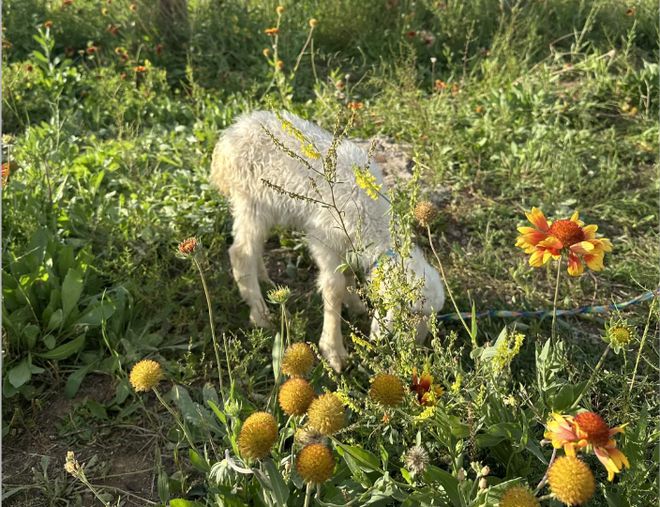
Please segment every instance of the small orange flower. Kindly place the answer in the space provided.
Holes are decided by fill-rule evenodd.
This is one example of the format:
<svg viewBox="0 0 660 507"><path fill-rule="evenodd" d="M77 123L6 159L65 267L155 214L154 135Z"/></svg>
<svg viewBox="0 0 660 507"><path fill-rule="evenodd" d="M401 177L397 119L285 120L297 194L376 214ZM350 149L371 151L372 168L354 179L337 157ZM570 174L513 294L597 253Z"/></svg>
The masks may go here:
<svg viewBox="0 0 660 507"><path fill-rule="evenodd" d="M415 37L416 37L417 33L416 31L408 31L406 34L407 38L411 39Z"/></svg>
<svg viewBox="0 0 660 507"><path fill-rule="evenodd" d="M635 16L636 12L636 9L633 7L631 7L626 10L626 16L633 17L631 16Z"/></svg>
<svg viewBox="0 0 660 507"><path fill-rule="evenodd" d="M137 10L137 4L133 3L129 5L129 10L132 12L136 12Z"/></svg>
<svg viewBox="0 0 660 507"><path fill-rule="evenodd" d="M434 84L436 91L441 91L447 88L447 84L443 81L439 79L437 79Z"/></svg>
<svg viewBox="0 0 660 507"><path fill-rule="evenodd" d="M48 20L43 23L44 28L48 29L52 28L53 24L52 20Z"/></svg>
<svg viewBox="0 0 660 507"><path fill-rule="evenodd" d="M198 246L198 241L195 237L191 237L182 241L178 246L178 250L181 254L185 255L189 255L195 252Z"/></svg>
<svg viewBox="0 0 660 507"><path fill-rule="evenodd" d="M441 386L433 383L434 378L426 369L419 378L418 373L416 368L413 368L412 377L412 383L410 387L411 390L416 393L418 402L423 405L434 405L438 397L443 394L444 390Z"/></svg>
<svg viewBox="0 0 660 507"><path fill-rule="evenodd" d="M604 268L603 261L605 253L612 250L612 243L607 238L596 238L597 225L586 225L580 220L577 210L570 218L549 222L540 209L534 207L526 216L534 227L517 227L521 234L517 239L516 246L522 248L527 254L531 254L529 264L534 267L540 267L552 259L559 259L564 252L568 254L568 273L572 276L580 276L584 271L584 263L593 271L599 271Z"/></svg>
<svg viewBox="0 0 660 507"><path fill-rule="evenodd" d="M275 27L271 28L268 28L264 30L265 35L274 36L278 34L279 34L279 29Z"/></svg>
<svg viewBox="0 0 660 507"><path fill-rule="evenodd" d="M133 69L136 73L143 73L148 71L147 67L143 65L140 65L133 67Z"/></svg>
<svg viewBox="0 0 660 507"><path fill-rule="evenodd" d="M281 60L277 60L275 64L277 70L283 70L285 66L284 62Z"/></svg>
<svg viewBox="0 0 660 507"><path fill-rule="evenodd" d="M357 111L363 109L364 105L362 102L354 101L347 103L347 107L353 111Z"/></svg>
<svg viewBox="0 0 660 507"><path fill-rule="evenodd" d="M99 47L97 46L92 46L94 45L87 47L86 52L88 55L92 55L98 52L99 51Z"/></svg>
<svg viewBox="0 0 660 507"><path fill-rule="evenodd" d="M73 4L73 0L63 0L62 5L65 7Z"/></svg>
<svg viewBox="0 0 660 507"><path fill-rule="evenodd" d="M106 29L106 31L112 35L117 36L119 32L119 28L118 26L110 24Z"/></svg>

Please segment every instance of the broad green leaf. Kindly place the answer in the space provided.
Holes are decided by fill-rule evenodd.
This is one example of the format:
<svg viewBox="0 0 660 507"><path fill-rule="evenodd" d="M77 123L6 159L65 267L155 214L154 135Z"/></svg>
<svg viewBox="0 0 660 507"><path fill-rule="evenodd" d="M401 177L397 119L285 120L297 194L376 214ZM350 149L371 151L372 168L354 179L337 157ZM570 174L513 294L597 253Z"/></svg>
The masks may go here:
<svg viewBox="0 0 660 507"><path fill-rule="evenodd" d="M17 365L8 370L7 374L7 378L10 384L15 388L19 388L30 380L32 374L30 360L28 356Z"/></svg>
<svg viewBox="0 0 660 507"><path fill-rule="evenodd" d="M276 501L276 505L286 505L289 497L289 490L284 481L280 472L276 468L272 460L268 459L263 461L263 464L266 474L270 480L272 491Z"/></svg>
<svg viewBox="0 0 660 507"><path fill-rule="evenodd" d="M62 302L63 318L66 318L77 305L83 290L83 283L82 274L78 269L72 268L74 269L69 269L62 284L62 289L61 294Z"/></svg>
<svg viewBox="0 0 660 507"><path fill-rule="evenodd" d="M196 469L205 474L207 474L210 470L210 466L206 459L203 457L196 451L192 449L189 449L189 456L191 463Z"/></svg>
<svg viewBox="0 0 660 507"><path fill-rule="evenodd" d="M461 499L458 488L459 484L458 479L449 473L435 466L430 465L425 472L425 479L429 482L435 482L440 484L454 507L460 507L463 505Z"/></svg>
<svg viewBox="0 0 660 507"><path fill-rule="evenodd" d="M85 377L95 366L97 362L94 362L79 368L72 373L68 378L66 384L64 388L64 393L67 398L73 398L77 393L81 384Z"/></svg>
<svg viewBox="0 0 660 507"><path fill-rule="evenodd" d="M35 355L42 358L52 360L62 360L80 351L84 347L85 341L85 335L83 334L77 338L49 351Z"/></svg>
<svg viewBox="0 0 660 507"><path fill-rule="evenodd" d="M376 471L382 472L379 459L373 454L358 446L351 446L343 444L337 442L335 445L344 452L353 457L363 470L367 472Z"/></svg>
<svg viewBox="0 0 660 507"><path fill-rule="evenodd" d="M105 320L112 316L114 312L114 306L110 301L106 300L105 301L97 302L90 306L76 322L78 324L93 326L98 326Z"/></svg>

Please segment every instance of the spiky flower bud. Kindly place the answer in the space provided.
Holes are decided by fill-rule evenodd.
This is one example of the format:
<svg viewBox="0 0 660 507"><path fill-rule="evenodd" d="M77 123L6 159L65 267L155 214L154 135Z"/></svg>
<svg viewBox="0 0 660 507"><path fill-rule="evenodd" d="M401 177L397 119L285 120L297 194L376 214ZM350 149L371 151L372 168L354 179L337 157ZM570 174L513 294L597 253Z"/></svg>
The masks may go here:
<svg viewBox="0 0 660 507"><path fill-rule="evenodd" d="M394 375L384 373L380 373L374 377L369 392L370 397L382 405L391 407L400 404L404 397L405 391L400 379Z"/></svg>
<svg viewBox="0 0 660 507"><path fill-rule="evenodd" d="M499 507L540 507L540 504L538 500L533 494L530 489L524 486L513 486L505 491L500 500Z"/></svg>
<svg viewBox="0 0 660 507"><path fill-rule="evenodd" d="M324 435L332 435L344 427L345 421L345 413L343 404L337 396L333 393L327 393L315 399L308 408L308 415L309 425L317 430Z"/></svg>
<svg viewBox="0 0 660 507"><path fill-rule="evenodd" d="M332 475L335 465L335 461L331 450L323 444L316 443L305 446L298 455L296 465L297 470L304 482L319 484L328 480Z"/></svg>
<svg viewBox="0 0 660 507"><path fill-rule="evenodd" d="M429 201L420 201L416 206L413 213L415 218L422 227L426 227L432 223L437 216L438 212L437 208L434 204Z"/></svg>
<svg viewBox="0 0 660 507"><path fill-rule="evenodd" d="M190 237L180 242L178 246L178 250L181 254L185 255L189 255L195 252L198 246L198 240L194 237Z"/></svg>
<svg viewBox="0 0 660 507"><path fill-rule="evenodd" d="M315 357L313 352L308 344L304 343L295 343L286 349L283 357L281 370L286 375L293 377L306 377L311 371L314 365Z"/></svg>
<svg viewBox="0 0 660 507"><path fill-rule="evenodd" d="M590 469L584 462L577 458L572 456L562 456L553 463L548 472L548 481L551 492L561 501L568 506L576 506L585 504L593 495L595 491L595 479Z"/></svg>
<svg viewBox="0 0 660 507"><path fill-rule="evenodd" d="M159 363L153 360L146 359L136 363L130 373L129 380L136 392L149 391L158 384L163 377L162 369Z"/></svg>
<svg viewBox="0 0 660 507"><path fill-rule="evenodd" d="M291 378L281 386L279 394L279 403L283 411L288 415L304 415L315 396L314 390L307 380L300 378Z"/></svg>
<svg viewBox="0 0 660 507"><path fill-rule="evenodd" d="M274 418L271 414L264 412L256 412L249 416L244 422L239 433L238 444L242 457L249 459L259 459L268 455L271 448L277 440L278 430L277 424Z"/></svg>
<svg viewBox="0 0 660 507"><path fill-rule="evenodd" d="M424 472L429 462L429 455L423 447L419 446L415 446L406 451L402 461L405 463L407 469L414 474L420 474Z"/></svg>

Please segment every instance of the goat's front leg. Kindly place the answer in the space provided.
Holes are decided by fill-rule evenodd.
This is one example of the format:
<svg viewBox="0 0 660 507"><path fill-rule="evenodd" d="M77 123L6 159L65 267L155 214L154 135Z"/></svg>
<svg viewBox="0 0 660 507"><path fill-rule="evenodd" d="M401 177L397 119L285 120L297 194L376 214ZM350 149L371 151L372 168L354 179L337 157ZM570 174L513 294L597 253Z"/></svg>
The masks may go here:
<svg viewBox="0 0 660 507"><path fill-rule="evenodd" d="M344 346L341 330L341 313L343 300L346 293L346 281L344 275L336 271L340 263L339 258L328 251L322 246L311 244L310 249L320 271L318 281L323 300L324 314L322 333L319 342L319 349L330 365L337 373L341 370L348 356Z"/></svg>

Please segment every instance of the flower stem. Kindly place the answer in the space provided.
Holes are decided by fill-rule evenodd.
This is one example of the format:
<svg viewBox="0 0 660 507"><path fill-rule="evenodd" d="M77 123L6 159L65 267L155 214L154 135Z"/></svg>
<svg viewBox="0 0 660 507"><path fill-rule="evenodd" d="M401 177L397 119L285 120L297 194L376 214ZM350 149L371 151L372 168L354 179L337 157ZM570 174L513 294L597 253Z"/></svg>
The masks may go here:
<svg viewBox="0 0 660 507"><path fill-rule="evenodd" d="M549 470L556 458L557 453L557 449L553 447L553 450L552 455L545 473L543 477L535 489L534 494L534 496L538 495L538 494L542 489L546 483L547 482Z"/></svg>
<svg viewBox="0 0 660 507"><path fill-rule="evenodd" d="M608 344L596 365L593 371L584 388L579 395L570 408L572 409L577 407L583 396L587 392L594 380L598 371L599 371L603 364L608 353L611 348L611 344Z"/></svg>
<svg viewBox="0 0 660 507"><path fill-rule="evenodd" d="M556 328L557 306L559 287L560 275L561 271L562 259L561 256L558 261L554 297L553 303L552 322L552 331L551 336L553 340L556 338Z"/></svg>
<svg viewBox="0 0 660 507"><path fill-rule="evenodd" d="M180 428L184 434L191 448L197 452L197 449L193 441L192 437L188 431L185 425L178 415L169 405L162 397L159 391L154 387L152 389L155 394L160 402L166 409L174 419L176 423Z"/></svg>
<svg viewBox="0 0 660 507"><path fill-rule="evenodd" d="M650 322L657 302L657 298L654 298L650 305L649 313L643 334L640 343L631 379L630 387L629 388L625 399L624 410L627 413L628 406L631 394L635 383L635 379L643 349L646 341L647 336L649 333Z"/></svg>
<svg viewBox="0 0 660 507"><path fill-rule="evenodd" d="M200 275L207 304L209 318L214 351L216 358L220 391L224 405L224 393L222 375L222 368L218 350L219 348L215 331L215 323L210 296L205 277L202 269L196 257L193 254L192 259ZM230 385L233 391L233 379L230 364L226 336L223 332L223 342Z"/></svg>
<svg viewBox="0 0 660 507"><path fill-rule="evenodd" d="M306 493L304 504L304 507L309 507L312 495L313 489L313 485L311 482L307 484Z"/></svg>
<svg viewBox="0 0 660 507"><path fill-rule="evenodd" d="M430 227L428 224L426 227L428 237L432 252L438 264L440 271L441 276L445 285L447 292L452 303L456 313L471 339L473 346L475 349L477 345L476 340L476 336L473 336L470 328L465 321L460 312L457 305L452 292L450 288L446 277L443 266L437 253L434 246L431 235Z"/></svg>

